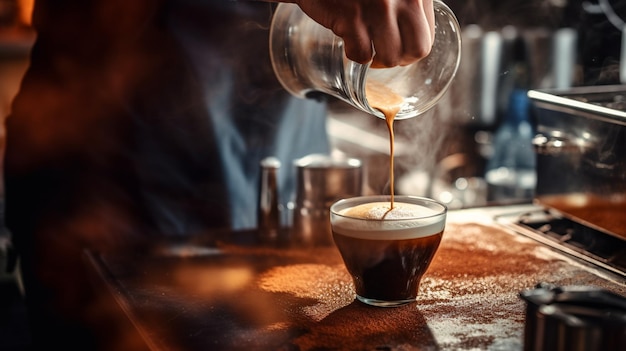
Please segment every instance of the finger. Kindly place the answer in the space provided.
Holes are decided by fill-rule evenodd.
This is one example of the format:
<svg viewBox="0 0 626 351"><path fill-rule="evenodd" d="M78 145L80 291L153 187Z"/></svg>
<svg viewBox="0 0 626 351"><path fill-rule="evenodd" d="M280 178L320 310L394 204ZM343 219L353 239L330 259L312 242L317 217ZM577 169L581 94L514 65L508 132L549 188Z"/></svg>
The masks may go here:
<svg viewBox="0 0 626 351"><path fill-rule="evenodd" d="M334 34L343 39L345 53L348 58L353 61L364 64L371 61L373 54L371 39L368 33L367 28L360 15L362 5L360 1L312 0L307 1L297 0L284 0L296 2L307 15L323 26L331 30Z"/></svg>
<svg viewBox="0 0 626 351"><path fill-rule="evenodd" d="M402 44L400 64L405 65L412 63L427 56L431 51L434 39L434 15L433 11L432 0L424 0L424 6L414 6L409 9L399 12L398 25Z"/></svg>
<svg viewBox="0 0 626 351"><path fill-rule="evenodd" d="M372 65L374 67L392 67L397 65L401 62L402 54L402 47L401 34L395 19L391 21L386 21L371 29L370 31L375 52Z"/></svg>
<svg viewBox="0 0 626 351"><path fill-rule="evenodd" d="M371 37L375 53L372 64L373 67L392 67L398 65L402 56L402 49L401 34L398 26L398 22L396 16L397 8L389 6L385 7L380 6L376 11L369 12L365 20L370 24L369 29L369 33Z"/></svg>
<svg viewBox="0 0 626 351"><path fill-rule="evenodd" d="M347 58L358 63L365 64L371 61L374 54L372 46L372 42L365 25L359 21L352 29L351 31L341 34L336 33L344 40L344 48Z"/></svg>

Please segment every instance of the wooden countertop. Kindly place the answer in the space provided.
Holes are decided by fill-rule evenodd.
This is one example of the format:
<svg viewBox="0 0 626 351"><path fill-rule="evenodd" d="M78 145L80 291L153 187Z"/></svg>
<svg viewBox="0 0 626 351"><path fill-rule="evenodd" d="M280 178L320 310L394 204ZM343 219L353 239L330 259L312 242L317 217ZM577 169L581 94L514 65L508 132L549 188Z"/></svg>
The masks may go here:
<svg viewBox="0 0 626 351"><path fill-rule="evenodd" d="M626 292L624 282L593 274L583 265L494 223L492 209L450 211L443 240L432 264L422 281L417 303L396 308L374 308L355 301L352 283L335 247L307 248L236 245L222 241L213 246L186 242L164 247L158 253L130 258L88 255L102 285L131 323L147 348L154 350L303 350L337 349L346 350L446 350L489 349L522 350L525 304L519 297L519 291L533 288L539 281L560 285L591 285L603 287L624 296Z"/></svg>

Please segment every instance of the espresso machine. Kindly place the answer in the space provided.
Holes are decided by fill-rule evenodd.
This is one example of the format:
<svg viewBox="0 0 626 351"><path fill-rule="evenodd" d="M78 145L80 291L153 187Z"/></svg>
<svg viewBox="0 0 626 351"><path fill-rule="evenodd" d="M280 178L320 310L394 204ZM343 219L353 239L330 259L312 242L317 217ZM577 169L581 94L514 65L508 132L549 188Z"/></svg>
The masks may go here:
<svg viewBox="0 0 626 351"><path fill-rule="evenodd" d="M514 230L593 265L623 281L626 276L626 184L626 85L605 85L547 90L532 90L528 93L537 116L537 133L533 141L537 157L537 182L534 200L538 210L527 212L505 221L512 224Z"/></svg>

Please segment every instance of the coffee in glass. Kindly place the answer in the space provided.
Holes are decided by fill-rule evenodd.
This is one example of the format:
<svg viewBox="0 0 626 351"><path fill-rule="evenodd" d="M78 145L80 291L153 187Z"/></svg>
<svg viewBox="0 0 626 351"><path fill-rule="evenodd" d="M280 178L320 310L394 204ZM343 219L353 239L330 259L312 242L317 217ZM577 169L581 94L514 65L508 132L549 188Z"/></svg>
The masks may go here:
<svg viewBox="0 0 626 351"><path fill-rule="evenodd" d="M430 264L439 246L444 231L447 207L431 199L411 196L396 196L392 209L389 196L360 196L341 200L331 205L331 227L335 243L340 252L348 271L352 276L358 300L370 305L390 307L406 304L416 300L420 281Z"/></svg>

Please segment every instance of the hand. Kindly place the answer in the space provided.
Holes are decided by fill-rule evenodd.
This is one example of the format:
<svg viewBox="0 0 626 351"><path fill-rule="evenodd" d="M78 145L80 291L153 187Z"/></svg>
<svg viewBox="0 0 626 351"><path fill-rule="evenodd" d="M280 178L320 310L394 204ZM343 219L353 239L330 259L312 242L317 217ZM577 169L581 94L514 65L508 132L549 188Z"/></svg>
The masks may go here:
<svg viewBox="0 0 626 351"><path fill-rule="evenodd" d="M407 65L427 56L430 52L434 38L434 19L433 0L282 0L297 3L303 11L309 15L313 20L330 29L338 36L344 40L346 54L349 59L361 63L366 63L372 60L372 67L391 67L399 65Z"/></svg>

